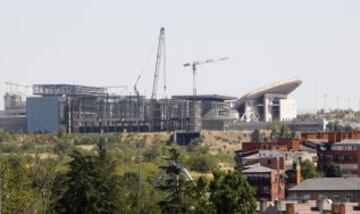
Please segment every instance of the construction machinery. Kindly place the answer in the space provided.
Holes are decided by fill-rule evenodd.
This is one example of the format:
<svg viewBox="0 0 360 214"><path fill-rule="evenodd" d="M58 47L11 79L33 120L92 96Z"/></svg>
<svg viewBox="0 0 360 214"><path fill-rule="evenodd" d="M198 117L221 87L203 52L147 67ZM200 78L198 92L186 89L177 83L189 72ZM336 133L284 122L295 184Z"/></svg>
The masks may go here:
<svg viewBox="0 0 360 214"><path fill-rule="evenodd" d="M160 30L159 40L158 45L158 49L156 59L155 69L154 76L153 84L152 93L151 99L156 100L157 98L157 91L159 78L159 74L161 65L161 60L163 60L164 81L164 92L166 97L166 56L165 37L165 28L162 27Z"/></svg>
<svg viewBox="0 0 360 214"><path fill-rule="evenodd" d="M197 95L196 82L197 66L200 65L211 63L213 63L221 61L227 60L230 58L228 57L222 57L224 58L214 59L208 59L204 61L195 61L187 63L186 63L182 66L187 67L192 67L193 75L193 96L195 97Z"/></svg>
<svg viewBox="0 0 360 214"><path fill-rule="evenodd" d="M164 95L165 99L167 95L166 89L167 91L166 80L166 56L165 35L165 28L161 27L160 32L158 39L158 48L156 58L155 68L153 84L151 99L156 100L157 98L157 92L158 88L159 76L161 65L161 60L163 63L163 71L164 73L163 78L163 82L164 86L163 87L164 91ZM155 44L154 44L150 51L150 52L143 67L142 68L140 73L136 80L134 85L133 88L136 96L141 96L137 87L140 80L144 72L149 59L152 54Z"/></svg>

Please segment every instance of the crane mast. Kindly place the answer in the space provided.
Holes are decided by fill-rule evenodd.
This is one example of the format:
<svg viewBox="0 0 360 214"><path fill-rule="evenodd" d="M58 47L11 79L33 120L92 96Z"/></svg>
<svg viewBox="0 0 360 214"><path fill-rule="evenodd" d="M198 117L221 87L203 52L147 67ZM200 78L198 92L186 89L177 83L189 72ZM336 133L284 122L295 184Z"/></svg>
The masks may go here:
<svg viewBox="0 0 360 214"><path fill-rule="evenodd" d="M161 28L160 31L158 46L158 50L157 52L155 68L153 84L151 99L155 100L156 98L157 100L157 91L159 79L159 74L161 65L161 61L163 58L164 68L164 88L165 92L164 92L166 95L166 80L165 57L165 28Z"/></svg>

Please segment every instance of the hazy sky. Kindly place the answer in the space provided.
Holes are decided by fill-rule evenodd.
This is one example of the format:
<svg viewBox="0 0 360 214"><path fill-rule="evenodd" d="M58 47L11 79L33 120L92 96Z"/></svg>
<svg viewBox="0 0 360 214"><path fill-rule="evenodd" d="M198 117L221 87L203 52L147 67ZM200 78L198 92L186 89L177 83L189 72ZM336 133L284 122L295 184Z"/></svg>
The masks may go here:
<svg viewBox="0 0 360 214"><path fill-rule="evenodd" d="M127 85L131 89L159 33L160 27L166 27L166 37L168 72L168 86L169 94L192 94L192 76L189 68L185 68L181 65L188 61L228 56L230 60L199 67L198 84L198 93L231 95L239 97L251 90L261 85L299 76L304 82L292 97L298 99L298 109L311 109L324 106L324 94L328 94L328 106L336 108L336 96L340 97L340 107L349 107L349 97L353 108L358 109L360 97L360 1L330 0L303 0L299 1L251 0L244 1L187 0L175 1L145 0L141 1L101 0L0 0L0 94L4 93L4 80L31 83L69 83L91 85ZM151 93L155 59L154 51L138 87L149 96ZM159 95L163 94L159 86ZM3 103L2 98L0 104L2 109Z"/></svg>

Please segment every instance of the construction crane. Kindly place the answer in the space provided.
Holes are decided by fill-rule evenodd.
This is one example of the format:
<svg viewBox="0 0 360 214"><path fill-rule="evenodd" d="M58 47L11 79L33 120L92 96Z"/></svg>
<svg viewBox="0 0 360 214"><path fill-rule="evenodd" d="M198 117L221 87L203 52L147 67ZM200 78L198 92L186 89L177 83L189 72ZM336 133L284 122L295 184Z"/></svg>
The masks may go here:
<svg viewBox="0 0 360 214"><path fill-rule="evenodd" d="M155 69L154 76L152 92L151 99L153 100L157 99L157 92L159 77L159 73L161 65L161 60L163 59L164 80L164 88L165 98L166 96L166 59L165 36L165 28L162 27L160 30L159 40L158 45L158 49L156 59Z"/></svg>
<svg viewBox="0 0 360 214"><path fill-rule="evenodd" d="M214 59L208 59L204 61L195 61L187 63L186 63L182 66L187 67L192 67L193 75L193 96L195 97L197 95L196 82L197 66L200 65L211 63L213 63L221 61L227 60L230 58L228 57L222 57L224 58Z"/></svg>
<svg viewBox="0 0 360 214"><path fill-rule="evenodd" d="M160 69L161 65L161 60L163 60L163 64L164 78L163 82L164 86L163 85L164 92L164 96L165 98L167 93L166 90L167 90L166 83L166 57L165 36L165 28L161 28L160 30L160 34L158 40L158 49L156 58L155 71L153 85L151 98L156 100L157 96L157 90L158 86ZM136 80L134 85L133 88L136 96L140 95L139 91L137 87L142 76L145 70L145 68L148 63L150 57L156 45L156 41L151 49L149 54L146 59L145 63L142 68L140 73Z"/></svg>

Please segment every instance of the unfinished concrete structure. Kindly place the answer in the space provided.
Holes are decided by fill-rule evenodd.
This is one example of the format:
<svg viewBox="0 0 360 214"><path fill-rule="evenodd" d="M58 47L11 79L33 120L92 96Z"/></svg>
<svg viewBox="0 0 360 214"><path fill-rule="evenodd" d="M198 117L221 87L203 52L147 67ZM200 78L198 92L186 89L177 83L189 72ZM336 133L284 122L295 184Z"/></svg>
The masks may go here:
<svg viewBox="0 0 360 214"><path fill-rule="evenodd" d="M28 131L33 132L55 132L59 131L61 125L67 128L68 133L99 132L102 127L107 132L132 131L171 131L176 130L197 131L201 131L204 118L215 120L220 120L224 118L224 115L230 115L234 113L227 101L235 98L215 95L185 96L174 96L170 99L147 99L143 96L134 96L111 93L105 88L63 84L38 84L33 86L33 95L36 97L27 97L28 104L26 110L28 114L27 127ZM44 127L53 127L49 129ZM54 104L54 99L57 104Z"/></svg>

